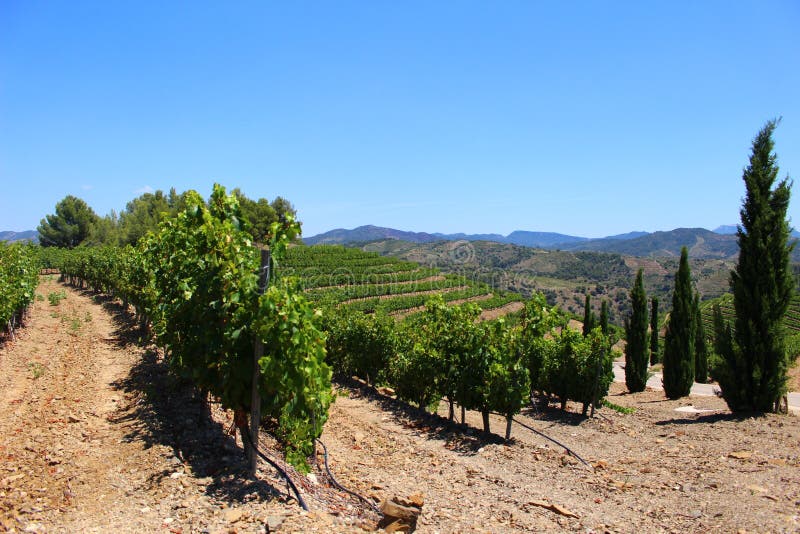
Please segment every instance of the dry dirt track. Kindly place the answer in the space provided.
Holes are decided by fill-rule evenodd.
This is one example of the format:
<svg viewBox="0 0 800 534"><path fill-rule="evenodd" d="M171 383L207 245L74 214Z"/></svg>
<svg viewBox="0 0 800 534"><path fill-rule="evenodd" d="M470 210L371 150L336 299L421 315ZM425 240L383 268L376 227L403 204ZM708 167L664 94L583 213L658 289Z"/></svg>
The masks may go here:
<svg viewBox="0 0 800 534"><path fill-rule="evenodd" d="M516 425L512 444L452 425L439 416L427 416L355 383L342 386L323 437L331 452L331 466L343 484L376 499L420 493L426 498L418 532L611 532L800 531L800 420L795 416L730 417L719 398L691 398L696 407L713 411L698 415L673 411L690 400L665 401L660 391L627 396L617 384L609 399L637 410L627 416L603 408L594 420L555 410L525 413L520 419L569 446L593 465L589 469L554 444ZM216 409L211 420L190 390L165 374L157 353L135 343L116 303L67 289L67 298L56 307L37 300L30 323L17 340L0 349L0 530L47 532L254 532L278 529L283 532L357 532L375 517L359 512L358 503L327 487L323 473L316 471L319 484L297 477L313 512L300 514L268 466L260 472L261 483L243 479L243 461L234 440L226 435L227 415ZM38 289L43 296L63 289L50 279ZM470 426L480 426L478 414L467 414ZM500 433L503 421L495 417L492 428Z"/></svg>

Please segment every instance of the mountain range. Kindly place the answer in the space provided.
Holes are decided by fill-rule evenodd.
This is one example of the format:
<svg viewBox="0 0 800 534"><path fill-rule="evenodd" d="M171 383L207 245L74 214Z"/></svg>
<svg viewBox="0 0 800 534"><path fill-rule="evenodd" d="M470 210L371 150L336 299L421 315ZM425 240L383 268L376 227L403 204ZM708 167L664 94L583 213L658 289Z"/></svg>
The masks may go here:
<svg viewBox="0 0 800 534"><path fill-rule="evenodd" d="M444 241L483 241L545 249L575 252L584 251L607 252L640 257L660 257L679 256L681 247L686 246L692 258L721 259L734 257L738 254L737 225L721 225L712 231L701 228L680 228L668 231L647 232L637 231L600 238L590 238L551 232L541 232L518 230L506 235L493 233L481 234L412 232L370 225L349 229L336 229L303 239L306 244L359 244L390 239L415 243L430 243ZM24 232L0 231L0 241L28 241L38 242L38 231L32 230ZM792 254L793 261L800 261L800 246ZM791 238L800 239L800 232L792 229Z"/></svg>
<svg viewBox="0 0 800 534"><path fill-rule="evenodd" d="M39 235L36 230L30 230L28 231L19 232L9 231L0 231L0 241L14 242L17 241L32 241L38 244Z"/></svg>
<svg viewBox="0 0 800 534"><path fill-rule="evenodd" d="M350 230L337 229L303 239L306 244L349 244L394 239L415 243L429 243L439 241L485 241L554 250L611 252L632 256L678 256L683 245L688 248L691 256L697 258L728 258L739 253L735 225L723 225L712 231L702 228L680 228L669 231L647 232L637 231L595 239L550 232L516 231L504 236L500 234L452 234L417 232L411 232L369 225ZM800 232L792 230L792 237L800 239Z"/></svg>

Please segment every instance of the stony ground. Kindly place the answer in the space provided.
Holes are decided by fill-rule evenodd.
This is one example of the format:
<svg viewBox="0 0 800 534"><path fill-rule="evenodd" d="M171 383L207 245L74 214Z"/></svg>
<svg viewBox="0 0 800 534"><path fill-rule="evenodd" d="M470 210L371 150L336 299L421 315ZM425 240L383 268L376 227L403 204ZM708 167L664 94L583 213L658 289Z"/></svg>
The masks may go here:
<svg viewBox="0 0 800 534"><path fill-rule="evenodd" d="M322 439L330 449L329 465L341 484L375 500L416 495L424 499L418 532L701 532L705 531L800 532L800 420L795 416L733 417L719 399L706 396L667 402L660 391L626 395L621 385L613 385L610 401L636 410L626 415L604 407L594 419L549 408L529 409L518 420L562 444L558 445L515 423L511 444L480 432L480 415L467 413L467 426L448 423L444 417L424 414L354 381L341 385ZM360 532L375 526L378 516L356 499L332 487L326 473L315 466L312 478L292 473L311 510L302 513L274 471L264 463L256 480L247 480L240 444L228 434L232 417L213 405L210 410L184 385L167 376L157 351L140 341L118 303L92 293L65 288L52 279L43 279L30 319L15 341L7 340L0 349L0 530L38 532ZM52 306L46 297L63 291L67 298ZM500 434L506 426L500 418L492 418L492 430ZM571 448L588 466L564 449Z"/></svg>

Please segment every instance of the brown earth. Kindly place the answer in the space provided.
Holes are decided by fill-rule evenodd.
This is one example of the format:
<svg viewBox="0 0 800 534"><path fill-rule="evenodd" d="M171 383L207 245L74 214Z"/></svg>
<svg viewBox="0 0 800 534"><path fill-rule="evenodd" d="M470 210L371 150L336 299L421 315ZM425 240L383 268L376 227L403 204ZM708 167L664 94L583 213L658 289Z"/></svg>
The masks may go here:
<svg viewBox="0 0 800 534"><path fill-rule="evenodd" d="M331 468L343 485L376 500L420 494L424 499L418 532L696 532L701 531L800 532L800 420L794 416L733 417L718 398L706 397L667 401L659 391L628 395L615 383L608 400L636 411L625 415L604 407L594 419L581 417L572 403L569 412L544 407L528 409L517 419L563 444L558 445L515 423L510 444L480 431L480 414L467 412L468 427L447 422L445 405L438 415L425 414L355 381L341 385L322 438L329 450ZM186 385L167 375L158 352L138 341L118 303L67 288L67 298L56 307L37 300L27 327L0 349L0 530L41 532L355 532L375 524L376 515L344 493L334 490L323 471L314 468L315 481L293 473L312 512L300 512L271 468L264 464L257 480L247 480L240 445L226 433L231 416L215 407L209 413ZM43 295L63 289L52 280L44 280L38 291ZM492 431L500 434L505 426L503 418L491 416ZM689 403L709 413L682 413ZM588 466L564 451L569 446Z"/></svg>
<svg viewBox="0 0 800 534"><path fill-rule="evenodd" d="M481 321L490 321L506 315L520 311L524 308L524 302L511 302L500 307L484 310L481 313L479 317Z"/></svg>

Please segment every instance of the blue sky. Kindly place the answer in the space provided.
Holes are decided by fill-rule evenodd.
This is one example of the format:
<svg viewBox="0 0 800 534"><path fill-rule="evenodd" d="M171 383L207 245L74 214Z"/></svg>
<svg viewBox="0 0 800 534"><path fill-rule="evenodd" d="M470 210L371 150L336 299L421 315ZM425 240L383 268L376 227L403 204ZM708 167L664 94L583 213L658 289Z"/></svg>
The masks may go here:
<svg viewBox="0 0 800 534"><path fill-rule="evenodd" d="M651 231L735 223L744 191L741 178L753 136L768 118L784 117L774 137L782 176L800 177L800 41L800 3L795 1L611 2L464 1L260 2L37 2L6 0L0 3L0 230L31 230L68 193L84 198L100 215L121 210L130 199L149 189L195 189L207 197L214 182L243 189L251 198L283 196L294 202L308 236L334 228L373 224L417 231L507 233L518 228L596 237L636 230ZM788 215L800 227L800 181Z"/></svg>

